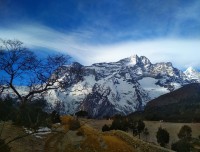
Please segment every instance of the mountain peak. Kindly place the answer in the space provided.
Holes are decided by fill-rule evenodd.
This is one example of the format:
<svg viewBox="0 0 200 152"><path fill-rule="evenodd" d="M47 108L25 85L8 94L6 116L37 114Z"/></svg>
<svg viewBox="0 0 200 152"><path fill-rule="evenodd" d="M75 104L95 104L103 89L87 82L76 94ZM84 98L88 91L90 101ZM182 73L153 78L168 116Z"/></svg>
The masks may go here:
<svg viewBox="0 0 200 152"><path fill-rule="evenodd" d="M145 65L147 65L151 64L150 60L146 57L145 56L141 56L140 58L142 63Z"/></svg>
<svg viewBox="0 0 200 152"><path fill-rule="evenodd" d="M188 67L190 68L187 68L186 72L185 70L184 73L189 79L190 80L198 80L196 81L200 82L200 73L192 67Z"/></svg>
<svg viewBox="0 0 200 152"><path fill-rule="evenodd" d="M194 68L190 66L190 67L187 68L185 72L191 72L189 73L193 72L197 72Z"/></svg>
<svg viewBox="0 0 200 152"><path fill-rule="evenodd" d="M131 57L129 57L130 64L129 62L130 65L134 65L138 63L139 59L140 58L136 55L132 55Z"/></svg>

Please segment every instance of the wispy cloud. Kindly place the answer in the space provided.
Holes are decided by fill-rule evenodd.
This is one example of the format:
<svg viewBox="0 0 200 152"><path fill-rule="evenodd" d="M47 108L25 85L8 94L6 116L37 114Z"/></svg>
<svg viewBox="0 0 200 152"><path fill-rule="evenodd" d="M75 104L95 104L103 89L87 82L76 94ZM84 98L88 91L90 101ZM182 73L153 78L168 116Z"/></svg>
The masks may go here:
<svg viewBox="0 0 200 152"><path fill-rule="evenodd" d="M93 63L100 62L106 62L117 61L135 54L147 56L153 63L165 61L166 62L171 62L177 67L181 68L185 68L189 66L200 67L200 62L199 58L200 54L200 49L199 45L200 43L200 39L193 39L167 38L161 39L161 38L150 40L140 40L136 41L132 40L127 41L123 41L119 43L104 44L100 44L96 45L92 43L84 41L86 38L91 37L91 33L86 31L78 32L62 33L45 26L36 24L32 25L20 25L10 28L0 28L0 37L4 39L18 39L22 41L28 47L32 49L42 47L51 50L57 51L71 55L74 59L85 65L89 65Z"/></svg>

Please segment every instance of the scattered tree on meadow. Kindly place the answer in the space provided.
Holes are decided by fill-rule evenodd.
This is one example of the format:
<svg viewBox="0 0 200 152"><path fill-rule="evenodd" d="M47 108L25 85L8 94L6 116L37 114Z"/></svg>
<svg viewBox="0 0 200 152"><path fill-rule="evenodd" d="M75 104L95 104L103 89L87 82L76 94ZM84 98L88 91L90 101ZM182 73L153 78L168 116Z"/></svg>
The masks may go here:
<svg viewBox="0 0 200 152"><path fill-rule="evenodd" d="M179 139L184 140L182 139L189 140L190 140L192 136L192 131L191 127L190 127L186 125L182 126L182 127L179 132L178 135Z"/></svg>
<svg viewBox="0 0 200 152"><path fill-rule="evenodd" d="M140 135L143 131L145 127L145 125L143 121L141 120L139 120L138 122L137 120L136 127L139 137L140 140Z"/></svg>
<svg viewBox="0 0 200 152"><path fill-rule="evenodd" d="M145 128L143 132L143 133L145 137L147 142L147 137L149 136L149 132L147 128Z"/></svg>
<svg viewBox="0 0 200 152"><path fill-rule="evenodd" d="M109 126L105 124L102 128L102 132L109 131L110 129L110 127Z"/></svg>
<svg viewBox="0 0 200 152"><path fill-rule="evenodd" d="M190 143L188 141L184 140L181 140L177 141L178 142L172 144L171 147L171 149L177 152L190 152L192 147Z"/></svg>
<svg viewBox="0 0 200 152"><path fill-rule="evenodd" d="M141 120L136 121L133 119L129 119L128 122L129 127L132 131L133 132L133 136L135 136L139 135L139 139L140 137L140 135L143 131L145 127L145 123Z"/></svg>
<svg viewBox="0 0 200 152"><path fill-rule="evenodd" d="M192 147L191 142L190 144L190 140L192 136L192 131L191 127L190 127L186 125L183 125L178 134L178 136L180 140L173 144L172 144L171 148L173 149L171 150L174 150L178 152L190 152Z"/></svg>
<svg viewBox="0 0 200 152"><path fill-rule="evenodd" d="M115 118L114 119L110 128L112 130L117 130L128 131L128 123L126 119L121 116L119 116Z"/></svg>
<svg viewBox="0 0 200 152"><path fill-rule="evenodd" d="M40 59L32 52L23 46L23 43L17 40L0 40L0 72L4 73L0 78L0 90L1 94L5 89L11 89L17 97L21 102L21 104L25 104L32 99L36 94L40 94L46 91L59 88L63 84L58 79L61 72L60 67L66 63L69 57L62 55L57 55L49 56L45 59ZM24 82L26 79L26 84L28 88L26 91L26 94L21 93L15 85L16 81L25 83Z"/></svg>
<svg viewBox="0 0 200 152"><path fill-rule="evenodd" d="M160 145L160 146L165 147L165 145L169 143L169 138L170 138L169 134L166 129L164 129L160 127L159 128L156 135L157 141Z"/></svg>

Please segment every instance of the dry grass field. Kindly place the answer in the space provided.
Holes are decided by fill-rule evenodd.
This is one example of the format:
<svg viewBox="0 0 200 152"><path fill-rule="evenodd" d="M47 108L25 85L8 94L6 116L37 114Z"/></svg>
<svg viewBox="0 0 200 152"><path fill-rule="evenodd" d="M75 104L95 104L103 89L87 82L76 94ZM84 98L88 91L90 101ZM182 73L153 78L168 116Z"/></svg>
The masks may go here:
<svg viewBox="0 0 200 152"><path fill-rule="evenodd" d="M50 138L49 137L45 144L45 152L61 152L59 151L66 152L169 152L170 150L151 144L142 141L137 138L133 137L129 134L122 131L111 131L102 133L99 129L100 129L102 124L106 123L106 122L110 123L113 121L107 120L100 120L82 119L80 124L84 124L77 130L69 130L69 126L72 121L71 121L73 118L69 116L65 116L63 117L62 118L62 125L58 128L56 128L63 132L52 135Z"/></svg>
<svg viewBox="0 0 200 152"><path fill-rule="evenodd" d="M62 121L62 125L56 129L61 133L52 133L47 136L43 136L43 138L37 138L33 135L17 140L9 145L12 147L11 152L43 152L41 151L50 152L57 152L62 151L79 152L77 151L84 152L94 151L103 152L114 152L118 151L130 152L145 151L152 152L156 151L161 152L170 150L163 149L156 145L156 134L157 130L160 126L164 128L169 132L170 136L170 143L167 148L170 148L170 144L178 140L177 134L183 125L187 125L191 127L193 132L193 137L198 137L200 134L200 123L174 123L151 121L145 121L145 124L151 134L147 137L147 141L154 144L149 144L140 140L136 137L132 136L131 132L125 133L121 131L113 131L101 133L101 129L104 124L110 125L112 122L112 120L101 120L85 119L81 119L81 124L85 124L81 128L75 131L69 131L69 124L71 117L63 117ZM3 138L7 138L7 141L19 135L23 135L25 133L23 128L12 125L10 122L7 122L4 129L3 134ZM141 134L141 140L146 140L145 136Z"/></svg>
<svg viewBox="0 0 200 152"><path fill-rule="evenodd" d="M156 133L159 127L161 126L161 127L166 129L169 132L170 136L170 142L169 144L176 142L178 140L178 136L177 135L182 126L187 125L191 127L192 129L192 135L195 139L196 138L200 135L200 123L174 123L166 122L150 121L145 121L145 124L148 129L150 133L148 140L150 142L157 143L156 137ZM145 139L144 136L143 139Z"/></svg>
<svg viewBox="0 0 200 152"><path fill-rule="evenodd" d="M200 135L200 123L172 123L168 122L150 121L145 121L145 125L148 129L150 134L149 135L147 138L147 141L153 143L157 144L156 133L159 127L165 128L169 133L170 135L170 141L168 147L170 147L171 143L173 143L177 141L178 139L177 135L182 126L187 125L191 127L192 129L192 135L195 139L196 138ZM99 130L101 130L101 129L104 124L108 124L108 125L112 124L112 120L92 120L88 122L89 125ZM141 139L144 140L146 140L146 137L143 135L141 135ZM129 134L132 134L130 131Z"/></svg>

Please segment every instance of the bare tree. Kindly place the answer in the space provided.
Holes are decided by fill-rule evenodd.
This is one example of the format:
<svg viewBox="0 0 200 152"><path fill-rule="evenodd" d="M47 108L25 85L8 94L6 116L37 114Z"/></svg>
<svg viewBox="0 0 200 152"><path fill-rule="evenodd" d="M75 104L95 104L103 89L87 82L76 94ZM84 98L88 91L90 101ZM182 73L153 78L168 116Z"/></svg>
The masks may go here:
<svg viewBox="0 0 200 152"><path fill-rule="evenodd" d="M63 82L59 81L60 74L62 66L69 60L69 56L59 55L48 56L48 57L44 59L40 59L32 52L23 46L23 43L17 40L0 40L0 72L3 74L0 78L0 92L2 92L6 89L11 89L21 102L23 104L30 100L38 94L40 94L52 89L56 89L60 87ZM27 84L26 85L28 89L25 94L20 92L18 88L17 89L15 83L20 81Z"/></svg>

